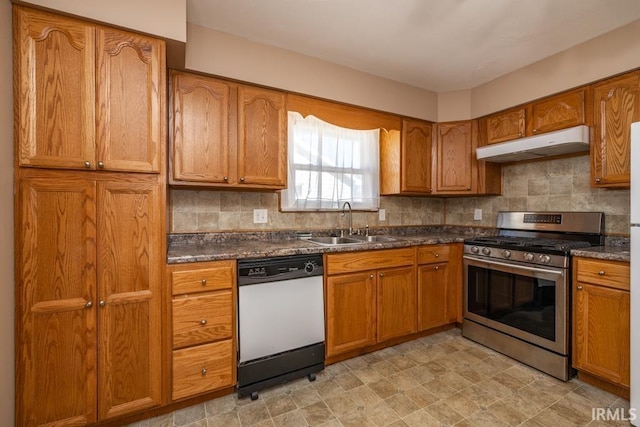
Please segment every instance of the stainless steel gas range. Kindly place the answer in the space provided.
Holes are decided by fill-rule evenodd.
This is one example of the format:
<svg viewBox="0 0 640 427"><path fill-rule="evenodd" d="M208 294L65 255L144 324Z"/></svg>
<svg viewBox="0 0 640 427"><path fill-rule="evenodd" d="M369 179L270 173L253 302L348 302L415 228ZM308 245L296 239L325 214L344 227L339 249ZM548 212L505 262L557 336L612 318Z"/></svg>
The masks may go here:
<svg viewBox="0 0 640 427"><path fill-rule="evenodd" d="M604 245L604 214L599 212L499 212L497 222L499 232L497 236L476 238L465 240L463 261L465 285L463 335L562 380L568 380L571 376L570 353L570 291L571 287L570 256L571 249Z"/></svg>

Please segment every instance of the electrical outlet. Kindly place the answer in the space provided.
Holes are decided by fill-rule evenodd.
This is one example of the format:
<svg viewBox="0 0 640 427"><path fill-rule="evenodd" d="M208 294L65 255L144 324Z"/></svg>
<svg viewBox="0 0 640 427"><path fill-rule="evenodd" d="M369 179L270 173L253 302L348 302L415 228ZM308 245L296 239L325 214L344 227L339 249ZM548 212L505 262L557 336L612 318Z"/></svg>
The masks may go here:
<svg viewBox="0 0 640 427"><path fill-rule="evenodd" d="M253 222L254 224L267 223L268 221L268 213L267 209L254 209L253 212Z"/></svg>
<svg viewBox="0 0 640 427"><path fill-rule="evenodd" d="M386 213L385 209L379 209L378 215L379 217L379 221L385 221L386 217Z"/></svg>
<svg viewBox="0 0 640 427"><path fill-rule="evenodd" d="M474 209L474 218L472 218L476 221L478 221L482 220L482 209Z"/></svg>

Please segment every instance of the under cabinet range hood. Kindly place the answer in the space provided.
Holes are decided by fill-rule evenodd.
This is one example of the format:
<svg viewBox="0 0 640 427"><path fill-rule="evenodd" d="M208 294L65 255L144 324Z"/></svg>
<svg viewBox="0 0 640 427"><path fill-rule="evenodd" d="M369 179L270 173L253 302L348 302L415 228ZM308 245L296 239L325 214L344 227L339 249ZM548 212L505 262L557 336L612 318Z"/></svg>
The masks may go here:
<svg viewBox="0 0 640 427"><path fill-rule="evenodd" d="M476 151L478 160L482 160L500 163L534 159L564 154L580 152L589 150L590 137L589 126L581 125L565 129L506 142L494 144L477 148Z"/></svg>

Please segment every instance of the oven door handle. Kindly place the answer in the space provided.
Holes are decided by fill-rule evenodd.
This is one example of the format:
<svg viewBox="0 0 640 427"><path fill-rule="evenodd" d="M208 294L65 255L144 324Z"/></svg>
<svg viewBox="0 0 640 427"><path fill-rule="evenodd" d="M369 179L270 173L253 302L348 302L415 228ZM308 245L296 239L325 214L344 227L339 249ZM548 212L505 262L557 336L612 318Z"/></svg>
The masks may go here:
<svg viewBox="0 0 640 427"><path fill-rule="evenodd" d="M481 263L488 265L492 265L499 266L507 268L511 270L516 269L529 271L535 273L546 273L558 275L562 275L565 270L550 270L539 267L530 267L522 265L519 265L484 259L481 259L469 256L463 256L463 259L469 260Z"/></svg>

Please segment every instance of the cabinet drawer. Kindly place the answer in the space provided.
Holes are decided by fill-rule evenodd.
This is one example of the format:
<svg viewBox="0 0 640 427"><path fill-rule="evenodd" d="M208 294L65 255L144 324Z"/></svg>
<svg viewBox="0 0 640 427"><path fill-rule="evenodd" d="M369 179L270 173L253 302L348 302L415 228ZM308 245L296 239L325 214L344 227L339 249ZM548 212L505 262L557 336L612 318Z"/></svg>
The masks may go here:
<svg viewBox="0 0 640 427"><path fill-rule="evenodd" d="M233 300L232 291L228 290L205 295L174 299L172 303L173 321L173 348L179 348L232 337Z"/></svg>
<svg viewBox="0 0 640 427"><path fill-rule="evenodd" d="M326 270L328 275L346 273L376 269L411 265L415 263L415 251L412 247L400 249L380 250L365 252L357 252L327 255L327 261Z"/></svg>
<svg viewBox="0 0 640 427"><path fill-rule="evenodd" d="M211 263L203 263L203 265L196 265L170 267L170 278L173 295L202 292L231 288L235 280L235 261L220 261Z"/></svg>
<svg viewBox="0 0 640 427"><path fill-rule="evenodd" d="M419 247L417 253L417 264L427 264L432 263L445 262L449 260L449 255L450 247L447 245L435 245L429 246Z"/></svg>
<svg viewBox="0 0 640 427"><path fill-rule="evenodd" d="M630 267L628 263L590 259L577 258L575 263L577 280L580 282L585 282L630 291Z"/></svg>
<svg viewBox="0 0 640 427"><path fill-rule="evenodd" d="M219 342L173 351L173 376L172 399L176 400L221 388L233 386L235 382L235 371L232 339Z"/></svg>

